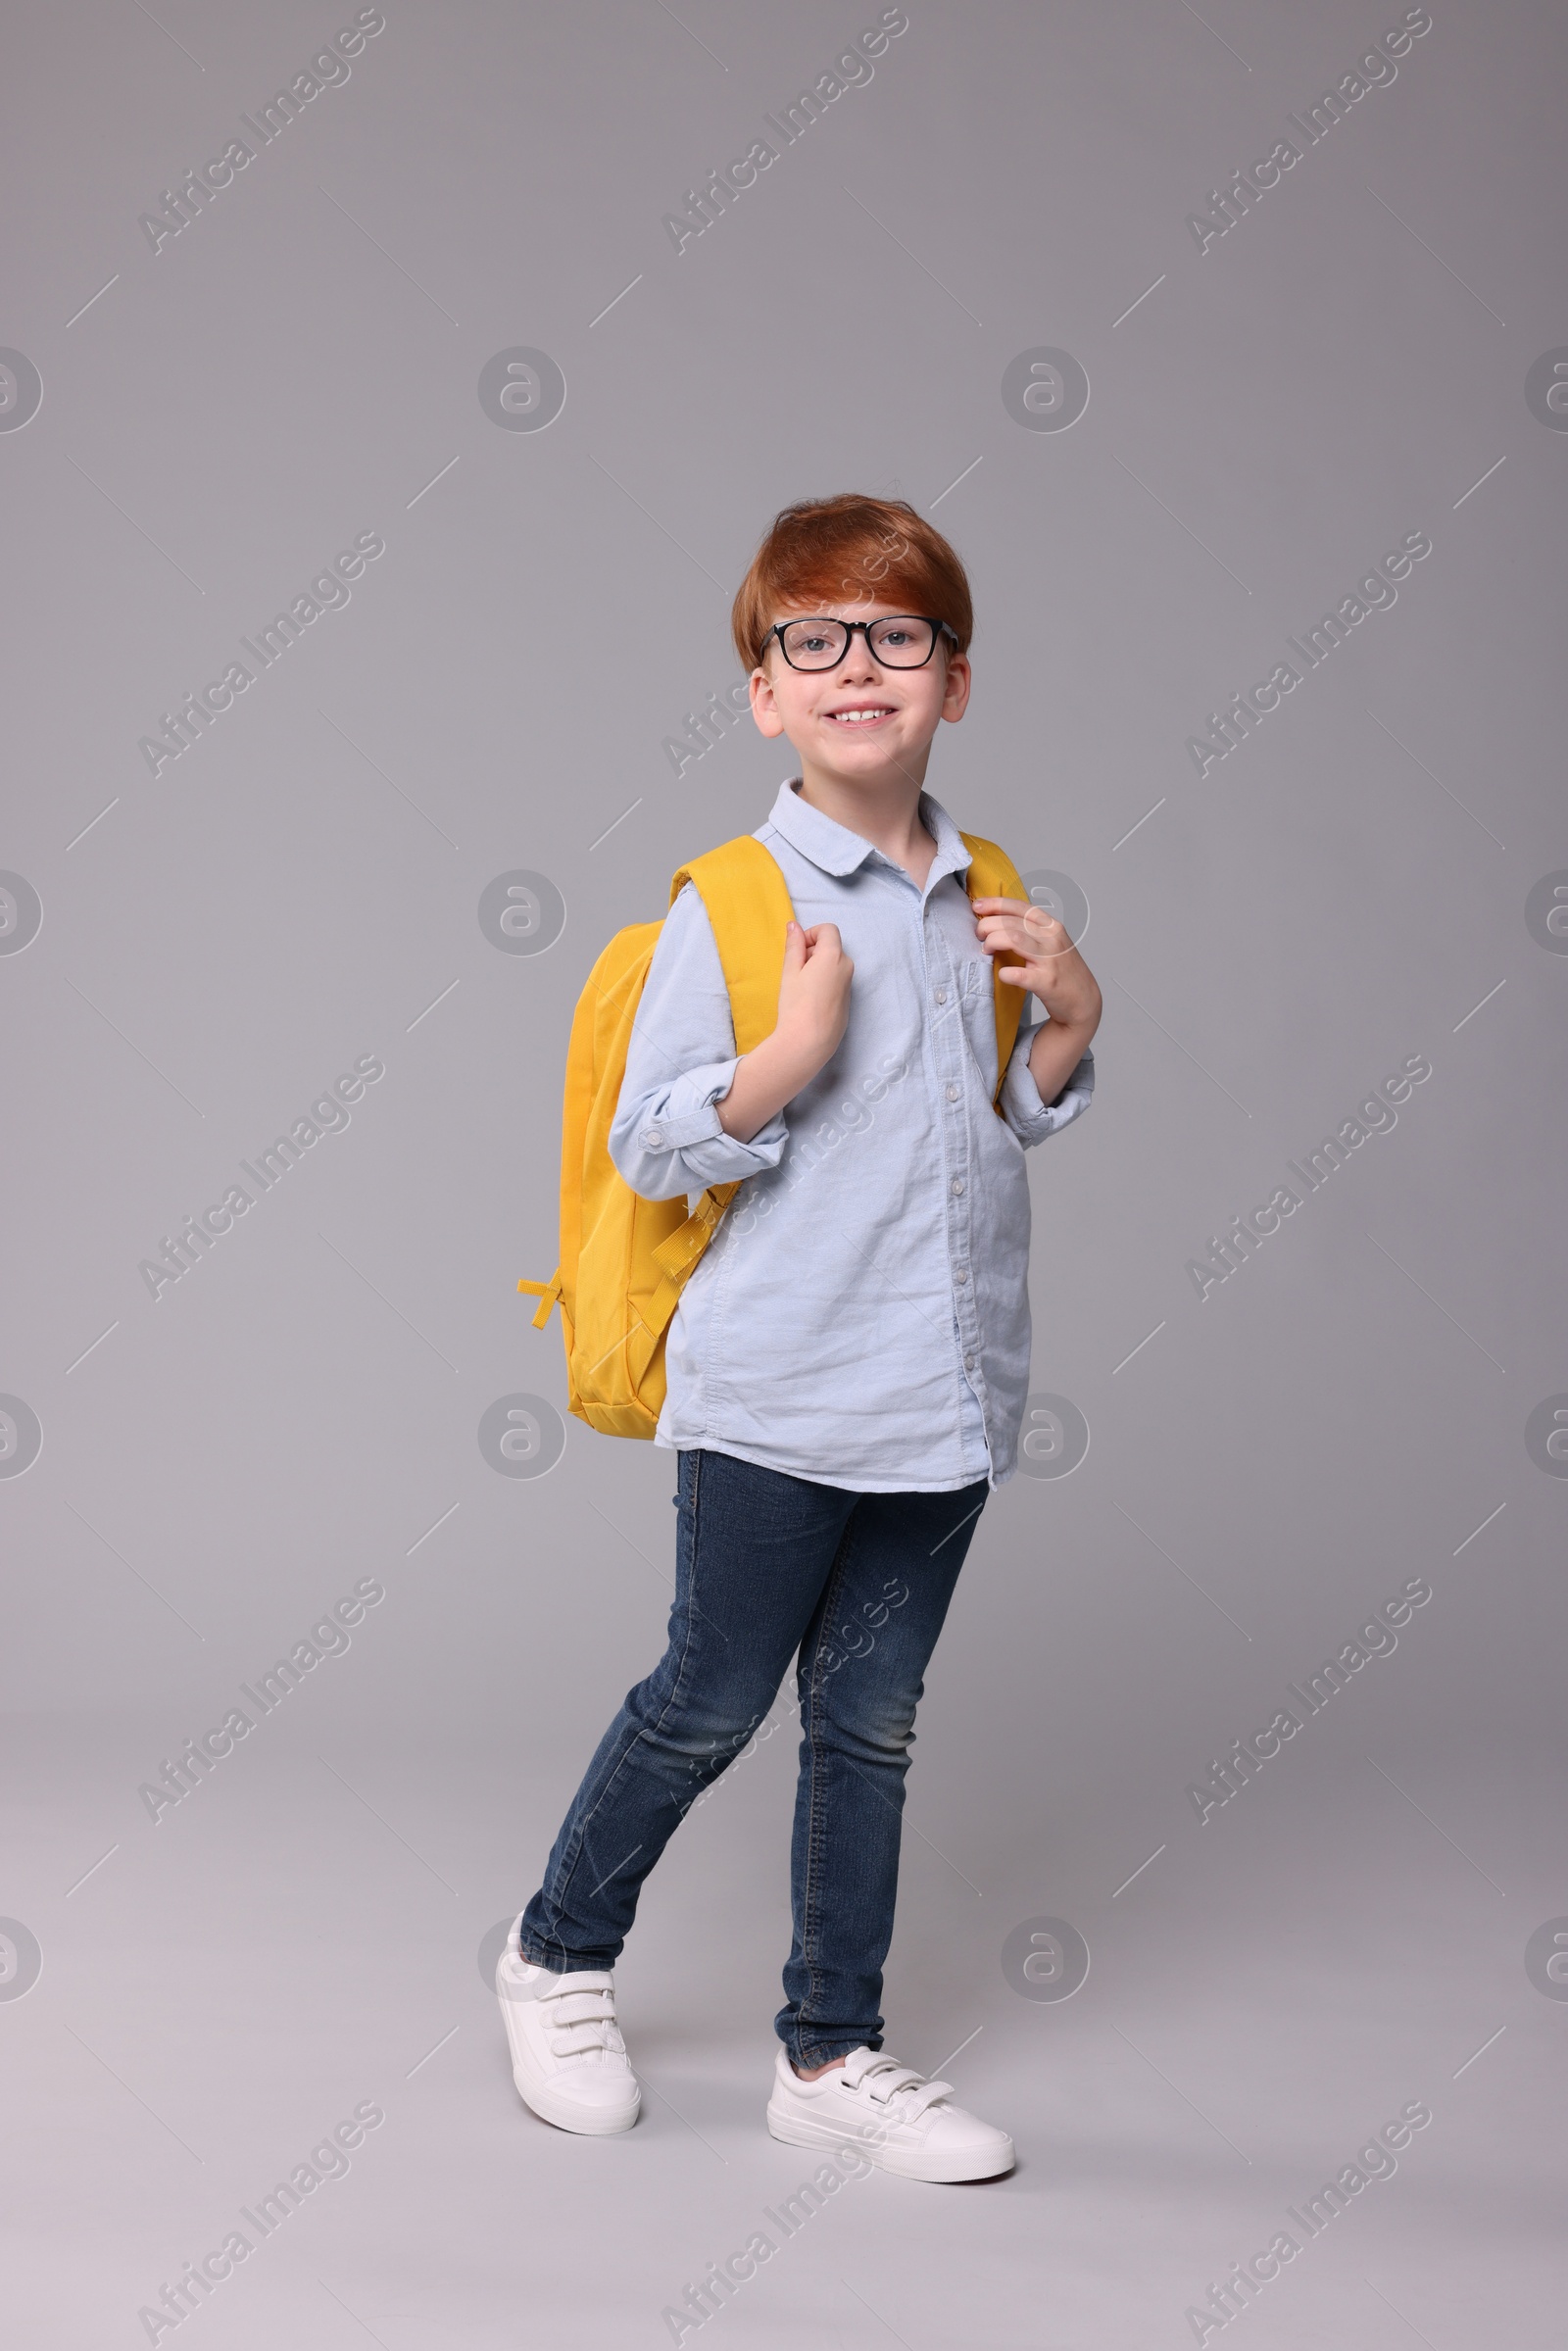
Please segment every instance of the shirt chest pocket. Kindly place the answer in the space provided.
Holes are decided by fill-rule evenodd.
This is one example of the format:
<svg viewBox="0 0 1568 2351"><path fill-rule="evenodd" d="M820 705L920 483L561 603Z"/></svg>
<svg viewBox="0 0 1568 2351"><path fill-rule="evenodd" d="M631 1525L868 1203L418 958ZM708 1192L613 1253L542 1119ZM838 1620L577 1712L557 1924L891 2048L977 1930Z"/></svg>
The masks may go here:
<svg viewBox="0 0 1568 2351"><path fill-rule="evenodd" d="M994 965L990 957L964 958L957 966L962 1025L970 1056L983 1083L994 1087L997 1070Z"/></svg>

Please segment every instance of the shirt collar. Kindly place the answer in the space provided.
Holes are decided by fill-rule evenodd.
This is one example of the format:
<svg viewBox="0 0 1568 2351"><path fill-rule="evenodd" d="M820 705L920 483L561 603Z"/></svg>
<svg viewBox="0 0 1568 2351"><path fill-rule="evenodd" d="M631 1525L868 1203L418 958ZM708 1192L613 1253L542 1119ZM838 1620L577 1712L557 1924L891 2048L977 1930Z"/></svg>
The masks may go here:
<svg viewBox="0 0 1568 2351"><path fill-rule="evenodd" d="M780 786L768 819L792 846L825 872L842 878L858 869L870 857L876 857L899 872L905 871L868 841L803 800L797 788L799 779L789 779ZM926 886L926 892L949 872L962 875L972 860L958 830L946 809L930 795L922 790L918 805L920 817L938 844Z"/></svg>

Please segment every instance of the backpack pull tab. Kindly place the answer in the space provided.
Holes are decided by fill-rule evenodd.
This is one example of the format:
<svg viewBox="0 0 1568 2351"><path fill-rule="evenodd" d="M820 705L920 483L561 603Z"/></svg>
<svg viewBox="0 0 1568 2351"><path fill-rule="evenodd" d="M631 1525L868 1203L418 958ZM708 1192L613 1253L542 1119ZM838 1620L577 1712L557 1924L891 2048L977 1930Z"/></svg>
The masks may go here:
<svg viewBox="0 0 1568 2351"><path fill-rule="evenodd" d="M533 1327L543 1329L547 1324L553 1309L560 1301L563 1295L563 1285L560 1269L548 1284L524 1277L517 1282L517 1292L540 1295L541 1304L532 1319Z"/></svg>

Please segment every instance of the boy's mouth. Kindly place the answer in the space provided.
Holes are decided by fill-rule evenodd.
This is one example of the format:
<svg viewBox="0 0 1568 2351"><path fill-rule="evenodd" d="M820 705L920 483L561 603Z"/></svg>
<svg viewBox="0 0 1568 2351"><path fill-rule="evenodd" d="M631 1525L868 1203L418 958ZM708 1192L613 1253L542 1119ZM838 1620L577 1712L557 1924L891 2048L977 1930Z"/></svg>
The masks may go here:
<svg viewBox="0 0 1568 2351"><path fill-rule="evenodd" d="M845 727L872 725L895 714L893 706L877 704L852 706L826 712L825 716L832 722Z"/></svg>

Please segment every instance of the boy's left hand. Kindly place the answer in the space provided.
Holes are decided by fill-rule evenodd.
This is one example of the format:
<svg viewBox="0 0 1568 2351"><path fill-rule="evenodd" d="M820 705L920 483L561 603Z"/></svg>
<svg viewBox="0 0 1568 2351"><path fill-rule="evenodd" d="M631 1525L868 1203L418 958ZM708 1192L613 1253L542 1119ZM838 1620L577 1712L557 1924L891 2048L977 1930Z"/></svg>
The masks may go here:
<svg viewBox="0 0 1568 2351"><path fill-rule="evenodd" d="M1054 1024L1094 1032L1102 1006L1099 987L1060 921L1033 904L1003 897L976 897L971 904L983 949L996 959L996 976L1006 984L1028 990L1042 1002Z"/></svg>

